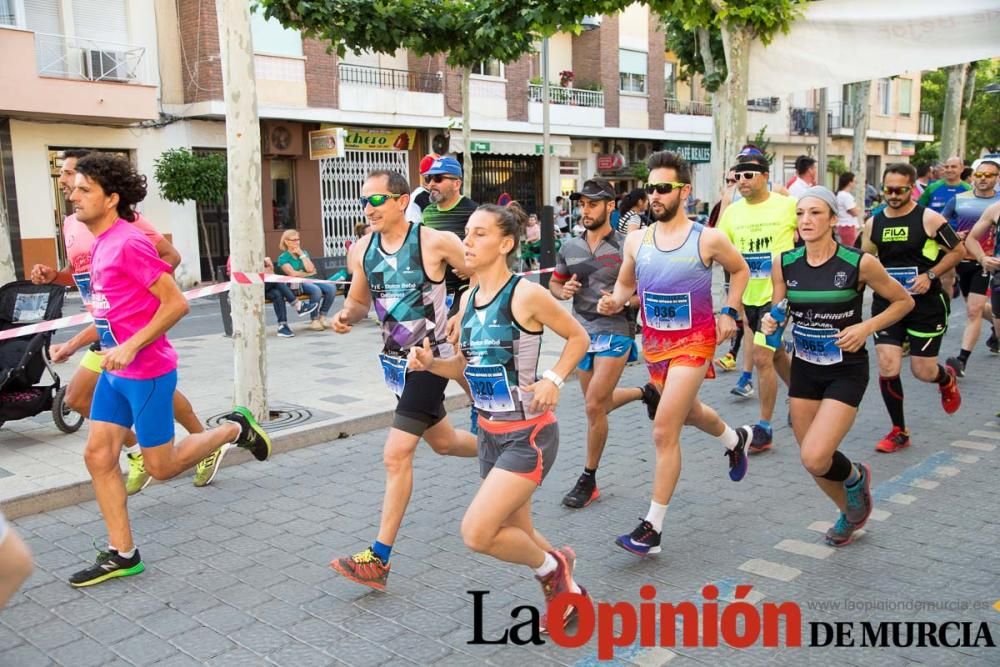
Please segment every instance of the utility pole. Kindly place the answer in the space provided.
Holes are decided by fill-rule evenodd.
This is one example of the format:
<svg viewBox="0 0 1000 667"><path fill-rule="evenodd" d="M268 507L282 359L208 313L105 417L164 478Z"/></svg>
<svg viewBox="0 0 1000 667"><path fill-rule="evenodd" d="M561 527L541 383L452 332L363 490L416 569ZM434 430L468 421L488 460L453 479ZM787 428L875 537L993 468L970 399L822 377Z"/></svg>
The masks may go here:
<svg viewBox="0 0 1000 667"><path fill-rule="evenodd" d="M261 146L250 22L250 4L242 0L216 0L220 42L226 118L230 247L233 272L241 272L256 276L263 270L264 246L261 198ZM244 285L233 282L230 292L234 330L234 402L250 409L256 419L265 421L269 418L266 396L266 353L263 311L263 284Z"/></svg>

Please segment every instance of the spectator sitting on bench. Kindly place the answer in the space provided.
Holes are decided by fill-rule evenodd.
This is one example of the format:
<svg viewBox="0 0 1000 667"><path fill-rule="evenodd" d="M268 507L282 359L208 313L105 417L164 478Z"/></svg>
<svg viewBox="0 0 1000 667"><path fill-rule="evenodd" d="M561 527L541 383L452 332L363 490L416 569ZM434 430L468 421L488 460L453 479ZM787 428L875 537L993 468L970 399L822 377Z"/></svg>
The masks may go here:
<svg viewBox="0 0 1000 667"><path fill-rule="evenodd" d="M291 304L299 316L311 315L319 309L319 301L311 299L308 303L299 300L288 285L284 283L265 283L265 298L271 300L278 324L277 337L294 337L294 333L287 324L287 314L286 303ZM270 257L264 257L265 273L274 274L274 266Z"/></svg>
<svg viewBox="0 0 1000 667"><path fill-rule="evenodd" d="M277 260L277 268L288 276L303 278L318 278L315 267L308 252L301 248L300 233L294 229L283 232L278 247L283 251ZM301 290L310 297L310 303L321 302L319 312L312 312L312 320L309 326L310 330L321 331L328 327L329 323L326 318L334 302L336 293L334 285L326 283L319 283L301 282Z"/></svg>

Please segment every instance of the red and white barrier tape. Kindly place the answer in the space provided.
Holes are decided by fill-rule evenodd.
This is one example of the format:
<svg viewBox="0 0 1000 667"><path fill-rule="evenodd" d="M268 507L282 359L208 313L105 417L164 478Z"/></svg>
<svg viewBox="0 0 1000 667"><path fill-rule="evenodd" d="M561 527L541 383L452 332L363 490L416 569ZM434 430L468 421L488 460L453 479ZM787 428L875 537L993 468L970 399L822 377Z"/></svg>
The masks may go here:
<svg viewBox="0 0 1000 667"><path fill-rule="evenodd" d="M244 285L271 283L300 283L305 282L335 284L350 284L350 281L337 281L313 279L259 273L259 274L238 272L234 271L232 275L232 281L193 289L183 292L184 297L188 301L218 294L229 291L233 283ZM89 312L74 315L28 325L0 332L0 341L90 323L93 319ZM536 275L551 272L555 269L549 268L520 273L517 275Z"/></svg>

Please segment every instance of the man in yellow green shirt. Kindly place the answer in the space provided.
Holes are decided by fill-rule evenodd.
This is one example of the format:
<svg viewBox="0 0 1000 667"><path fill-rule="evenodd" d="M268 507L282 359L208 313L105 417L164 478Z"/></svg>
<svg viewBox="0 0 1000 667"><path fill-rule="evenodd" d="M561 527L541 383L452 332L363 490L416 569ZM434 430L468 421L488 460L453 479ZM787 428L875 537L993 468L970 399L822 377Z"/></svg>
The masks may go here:
<svg viewBox="0 0 1000 667"><path fill-rule="evenodd" d="M769 191L769 163L763 154L742 154L734 170L741 199L727 207L720 218L719 227L740 251L750 267L750 279L743 295L743 308L750 331L758 331L761 318L770 311L772 291L771 272L772 262L784 251L794 248L796 228L796 202L793 198ZM754 427L754 435L749 452L758 453L771 448L773 439L771 424L777 393L777 375L788 385L790 358L781 345L775 350L748 342L747 354L752 347L753 362L758 374L758 393L760 405L760 420ZM752 396L752 373L744 372L732 393L742 396Z"/></svg>

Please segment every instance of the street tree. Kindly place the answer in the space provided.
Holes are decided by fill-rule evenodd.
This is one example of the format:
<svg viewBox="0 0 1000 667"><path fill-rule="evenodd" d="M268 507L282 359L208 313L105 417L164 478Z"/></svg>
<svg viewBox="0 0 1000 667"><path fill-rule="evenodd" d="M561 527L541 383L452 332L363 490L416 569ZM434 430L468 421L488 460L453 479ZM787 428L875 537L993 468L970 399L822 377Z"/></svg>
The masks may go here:
<svg viewBox="0 0 1000 667"><path fill-rule="evenodd" d="M947 68L947 82L942 119L941 138L941 153L944 160L960 154L960 133L963 102L965 97L966 78L969 70L969 63L964 63L951 66Z"/></svg>
<svg viewBox="0 0 1000 667"><path fill-rule="evenodd" d="M211 275L215 276L214 257L216 249L212 247L203 215L203 205L220 204L226 202L227 190L227 161L223 155L216 153L197 154L185 148L178 148L165 151L154 162L154 177L160 189L163 199L176 204L195 202L199 227L201 232L204 251L207 256Z"/></svg>
<svg viewBox="0 0 1000 667"><path fill-rule="evenodd" d="M867 165L866 142L870 121L870 100L872 84L870 80L851 84L852 88L852 105L853 127L851 170L855 175L855 198L864 209L865 196L867 184Z"/></svg>
<svg viewBox="0 0 1000 667"><path fill-rule="evenodd" d="M712 141L713 167L713 183L721 183L726 166L747 138L747 97L749 70L749 53L751 42L757 38L766 45L776 33L787 32L804 7L804 0L653 0L649 5L665 18L666 44L680 58L682 75L696 72L703 75L706 89L713 93L712 103L714 124Z"/></svg>

